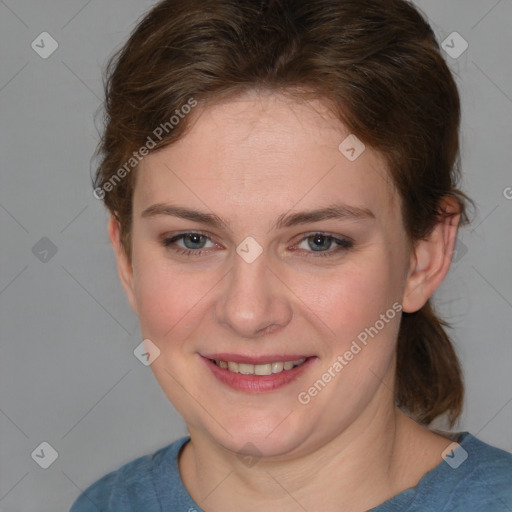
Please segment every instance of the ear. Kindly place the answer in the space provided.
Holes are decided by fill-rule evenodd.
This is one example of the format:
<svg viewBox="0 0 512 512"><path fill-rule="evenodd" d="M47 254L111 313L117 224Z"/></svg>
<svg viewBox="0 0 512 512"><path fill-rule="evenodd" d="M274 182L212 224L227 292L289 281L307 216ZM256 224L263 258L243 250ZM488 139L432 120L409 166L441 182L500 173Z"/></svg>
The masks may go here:
<svg viewBox="0 0 512 512"><path fill-rule="evenodd" d="M133 311L138 314L136 305L133 268L131 263L129 260L121 241L121 231L119 221L111 214L108 226L109 237L115 253L118 271L121 282Z"/></svg>
<svg viewBox="0 0 512 512"><path fill-rule="evenodd" d="M449 270L455 245L460 215L458 211L458 204L455 199L448 197L441 202L441 211L451 215L443 215L430 234L426 239L417 241L411 256L409 272L404 292L403 303L403 311L409 313L416 312L425 304L442 282Z"/></svg>

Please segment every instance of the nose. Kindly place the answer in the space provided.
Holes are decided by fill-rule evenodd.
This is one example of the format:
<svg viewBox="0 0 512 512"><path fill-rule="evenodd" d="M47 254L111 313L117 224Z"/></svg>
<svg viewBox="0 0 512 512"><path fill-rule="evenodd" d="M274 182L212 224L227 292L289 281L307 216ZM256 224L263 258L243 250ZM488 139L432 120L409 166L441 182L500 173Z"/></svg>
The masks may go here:
<svg viewBox="0 0 512 512"><path fill-rule="evenodd" d="M255 338L281 330L290 322L293 315L293 310L288 299L290 292L284 283L279 279L276 271L270 269L268 261L264 252L254 262L248 263L236 254L233 265L224 282L224 289L216 304L215 312L217 321L238 336L246 338Z"/></svg>

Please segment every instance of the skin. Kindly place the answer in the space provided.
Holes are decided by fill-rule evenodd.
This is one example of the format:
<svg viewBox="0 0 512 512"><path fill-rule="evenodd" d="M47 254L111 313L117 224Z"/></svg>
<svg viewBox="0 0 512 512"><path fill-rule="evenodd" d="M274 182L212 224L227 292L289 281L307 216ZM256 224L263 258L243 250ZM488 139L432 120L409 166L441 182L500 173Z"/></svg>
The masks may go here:
<svg viewBox="0 0 512 512"><path fill-rule="evenodd" d="M258 511L272 503L273 510L340 510L358 512L374 507L417 482L426 473L442 461L441 452L452 442L419 426L394 407L395 346L401 314L397 314L306 406L298 402L297 395L311 386L349 348L353 340L397 302L407 313L419 310L438 287L449 270L459 219L458 214L437 224L430 237L409 250L401 217L401 202L388 177L384 158L369 147L352 163L337 148L350 132L319 102L300 102L287 96L259 92L210 105L198 113L188 132L178 142L146 157L139 167L133 201L132 258L129 262L120 242L119 224L111 217L109 231L124 289L140 321L141 333L158 347L161 355L150 365L162 389L186 421L191 439L179 456L180 473L190 495L206 512ZM199 354L223 352L251 355L284 353L315 355L317 359L297 380L269 393L254 394L229 389L210 374ZM341 202L373 211L374 220L330 219L277 229L272 227L280 215L315 209ZM141 212L158 203L178 205L221 216L229 226L217 227L164 214L143 216ZM166 248L161 240L187 231L206 233L202 255L183 256L171 250L186 248L183 239ZM337 252L335 243L319 256L307 242L317 232L353 239L353 248ZM235 252L238 245L250 235L264 250L254 262L248 263ZM238 454L258 456L258 463L248 467Z"/></svg>

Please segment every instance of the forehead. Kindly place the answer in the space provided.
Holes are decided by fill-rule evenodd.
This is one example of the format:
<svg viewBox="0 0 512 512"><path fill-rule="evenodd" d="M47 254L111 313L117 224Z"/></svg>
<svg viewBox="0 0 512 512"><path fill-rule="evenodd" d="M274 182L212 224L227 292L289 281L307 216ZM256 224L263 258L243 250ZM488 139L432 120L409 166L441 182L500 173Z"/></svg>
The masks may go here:
<svg viewBox="0 0 512 512"><path fill-rule="evenodd" d="M301 209L339 202L361 207L371 207L387 218L396 216L396 193L389 177L385 160L381 154L367 146L353 162L346 155L352 156L354 152L345 152L353 145L358 153L363 147L354 146L357 141L340 121L334 117L322 101L301 101L279 94L252 93L239 98L216 103L198 111L185 135L175 143L145 157L138 168L134 199L134 213L141 211L152 203L165 202L185 202L198 208L220 209L224 212L240 215L240 208L246 215L279 214L300 204Z"/></svg>

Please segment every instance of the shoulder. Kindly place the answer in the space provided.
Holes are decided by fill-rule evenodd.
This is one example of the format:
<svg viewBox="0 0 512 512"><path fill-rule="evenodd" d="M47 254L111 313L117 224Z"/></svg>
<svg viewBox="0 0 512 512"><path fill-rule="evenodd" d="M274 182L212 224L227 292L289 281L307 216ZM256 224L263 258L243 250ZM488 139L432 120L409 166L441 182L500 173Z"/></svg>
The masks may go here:
<svg viewBox="0 0 512 512"><path fill-rule="evenodd" d="M473 504L478 504L482 510L491 510L485 507L493 506L496 511L502 510L507 511L512 510L512 454L492 446L465 432L459 446L466 451L461 454L466 458L459 468L449 468L454 474L466 464L466 467L460 478L454 491L454 495L466 494Z"/></svg>
<svg viewBox="0 0 512 512"><path fill-rule="evenodd" d="M157 481L165 475L171 479L173 475L173 469L179 450L189 438L185 437L158 450L153 454L142 456L127 463L116 470L105 475L87 488L72 505L70 512L139 512L142 504L146 512L156 512L160 511ZM176 471L178 479L180 473Z"/></svg>
<svg viewBox="0 0 512 512"><path fill-rule="evenodd" d="M423 478L416 489L416 496L414 502L421 506L432 503L432 496L436 494L438 502L434 510L467 512L485 510L496 512L512 510L512 454L492 446L480 440L465 431L459 435L458 443L453 443L443 454L444 461L436 468ZM412 507L407 509L412 511L421 509ZM431 510L427 507L420 510Z"/></svg>

